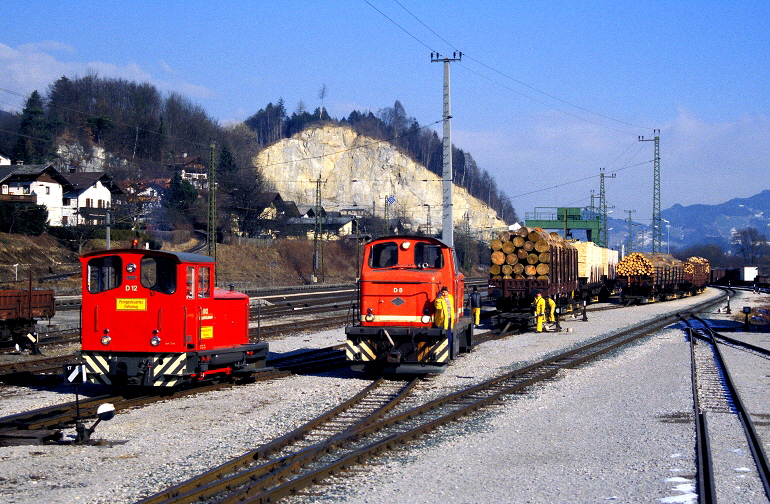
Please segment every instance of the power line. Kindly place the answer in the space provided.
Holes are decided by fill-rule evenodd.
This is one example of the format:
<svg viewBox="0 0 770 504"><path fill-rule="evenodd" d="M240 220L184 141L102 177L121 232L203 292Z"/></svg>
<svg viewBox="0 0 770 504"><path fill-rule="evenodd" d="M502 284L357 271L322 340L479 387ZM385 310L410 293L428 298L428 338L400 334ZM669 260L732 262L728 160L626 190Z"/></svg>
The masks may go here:
<svg viewBox="0 0 770 504"><path fill-rule="evenodd" d="M509 196L509 199L512 199L529 195L545 191L550 190L588 180L602 176L600 175L595 175L586 177L543 188L512 196ZM615 173L632 168L636 167L653 162L653 160L650 160L642 162L636 164L627 166L610 171L609 173Z"/></svg>
<svg viewBox="0 0 770 504"><path fill-rule="evenodd" d="M488 69L518 84L559 102L565 104L601 118L629 126L644 129L651 129L645 126L621 120L608 115L596 112L548 93L511 76L491 66L476 58L467 55L467 52L462 52L467 58ZM558 111L596 125L624 133L635 134L621 130L618 130L589 120L585 118L565 111L547 104L514 90L503 84L461 65L461 66L478 75L488 80L535 102ZM394 0L400 7L434 35L446 44L456 51L460 51L455 45L448 41L425 23L402 4L398 0ZM363 0L383 16L425 47L431 48L427 44L371 4L368 0Z"/></svg>

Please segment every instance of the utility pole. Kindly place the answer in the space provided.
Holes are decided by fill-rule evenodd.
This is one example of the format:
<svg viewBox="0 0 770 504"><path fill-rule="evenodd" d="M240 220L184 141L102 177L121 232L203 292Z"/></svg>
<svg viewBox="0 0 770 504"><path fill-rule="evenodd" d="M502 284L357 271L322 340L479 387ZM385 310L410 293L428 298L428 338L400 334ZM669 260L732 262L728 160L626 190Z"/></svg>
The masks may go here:
<svg viewBox="0 0 770 504"><path fill-rule="evenodd" d="M208 183L209 187L208 196L208 211L207 234L207 254L216 260L216 239L217 235L216 200L216 174L214 152L215 154L215 143L213 140L210 145L210 161L208 177Z"/></svg>
<svg viewBox="0 0 770 504"><path fill-rule="evenodd" d="M319 238L322 234L321 207L321 175L320 172L316 184L316 188L314 216L314 243L313 266L313 282L318 282L318 271L321 269Z"/></svg>
<svg viewBox="0 0 770 504"><path fill-rule="evenodd" d="M389 207L388 200L389 196L385 195L384 206L384 213L385 229L383 235L385 236L390 235L389 222Z"/></svg>
<svg viewBox="0 0 770 504"><path fill-rule="evenodd" d="M660 188L660 152L659 148L660 138L660 129L654 129L654 139L646 139L642 136L638 137L639 141L654 141L654 179L653 202L652 227L652 253L658 252L662 252L662 220L661 211Z"/></svg>
<svg viewBox="0 0 770 504"><path fill-rule="evenodd" d="M605 168L600 168L600 183L599 206L599 217L600 221L599 238L599 246L604 247L608 247L608 229L607 224L608 208L606 200L605 185ZM615 178L617 174L613 173L609 178Z"/></svg>
<svg viewBox="0 0 770 504"><path fill-rule="evenodd" d="M623 210L628 213L628 220L627 218L628 229L627 248L629 253L633 251L632 243L632 227L633 229L632 213L635 213L636 210Z"/></svg>
<svg viewBox="0 0 770 504"><path fill-rule="evenodd" d="M442 223L442 240L451 247L453 247L453 214L452 210L453 200L452 150L451 133L450 81L450 62L455 61L461 61L462 53L454 52L452 58L442 56L438 53L431 53L431 62L444 62L443 99L443 163L442 186L443 200Z"/></svg>

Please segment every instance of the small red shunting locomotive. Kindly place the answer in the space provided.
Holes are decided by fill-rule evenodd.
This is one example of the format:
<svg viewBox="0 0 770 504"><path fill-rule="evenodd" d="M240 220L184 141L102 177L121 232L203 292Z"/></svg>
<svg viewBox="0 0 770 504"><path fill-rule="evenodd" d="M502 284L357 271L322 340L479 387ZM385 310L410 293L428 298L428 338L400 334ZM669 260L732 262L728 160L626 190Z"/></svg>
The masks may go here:
<svg viewBox="0 0 770 504"><path fill-rule="evenodd" d="M418 236L390 236L374 240L365 246L359 284L359 303L355 323L346 328L346 355L354 370L408 374L421 374L443 372L449 361L462 351L469 351L472 346L473 330L470 317L464 316L463 304L464 292L464 275L459 271L453 249L438 239ZM454 327L452 331L437 326L435 301L445 286L454 300Z"/></svg>
<svg viewBox="0 0 770 504"><path fill-rule="evenodd" d="M268 343L249 343L249 300L247 294L215 288L215 262L213 258L197 254L139 249L118 249L89 253L82 256L82 354L89 382L111 385L150 386L172 387L214 376L250 371L264 366L268 352Z"/></svg>

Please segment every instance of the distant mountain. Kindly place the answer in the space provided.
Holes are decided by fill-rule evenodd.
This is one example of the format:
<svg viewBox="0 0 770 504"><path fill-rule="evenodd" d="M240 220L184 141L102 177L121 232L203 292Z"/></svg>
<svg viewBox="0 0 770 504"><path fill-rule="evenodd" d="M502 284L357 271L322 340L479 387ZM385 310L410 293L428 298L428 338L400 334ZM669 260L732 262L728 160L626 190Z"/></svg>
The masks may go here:
<svg viewBox="0 0 770 504"><path fill-rule="evenodd" d="M664 226L662 239L664 251L670 234L670 248L682 248L698 244L715 243L726 247L734 230L754 227L766 235L770 235L770 190L765 190L749 198L736 198L720 204L712 205L699 204L684 206L677 204L661 212L662 218L670 222L670 229ZM626 242L628 225L626 221L617 219L608 219L608 226L615 229L610 234L611 246L618 246ZM649 246L649 225L642 225L643 229L647 230L647 242Z"/></svg>

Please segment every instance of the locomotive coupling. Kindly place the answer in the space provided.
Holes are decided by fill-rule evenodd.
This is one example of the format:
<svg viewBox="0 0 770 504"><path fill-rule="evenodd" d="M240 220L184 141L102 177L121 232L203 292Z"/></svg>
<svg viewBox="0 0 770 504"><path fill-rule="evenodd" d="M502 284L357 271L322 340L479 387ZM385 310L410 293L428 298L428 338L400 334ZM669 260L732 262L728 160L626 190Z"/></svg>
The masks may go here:
<svg viewBox="0 0 770 504"><path fill-rule="evenodd" d="M401 362L402 356L400 351L396 350L393 350L387 353L387 362L390 363L397 364Z"/></svg>

